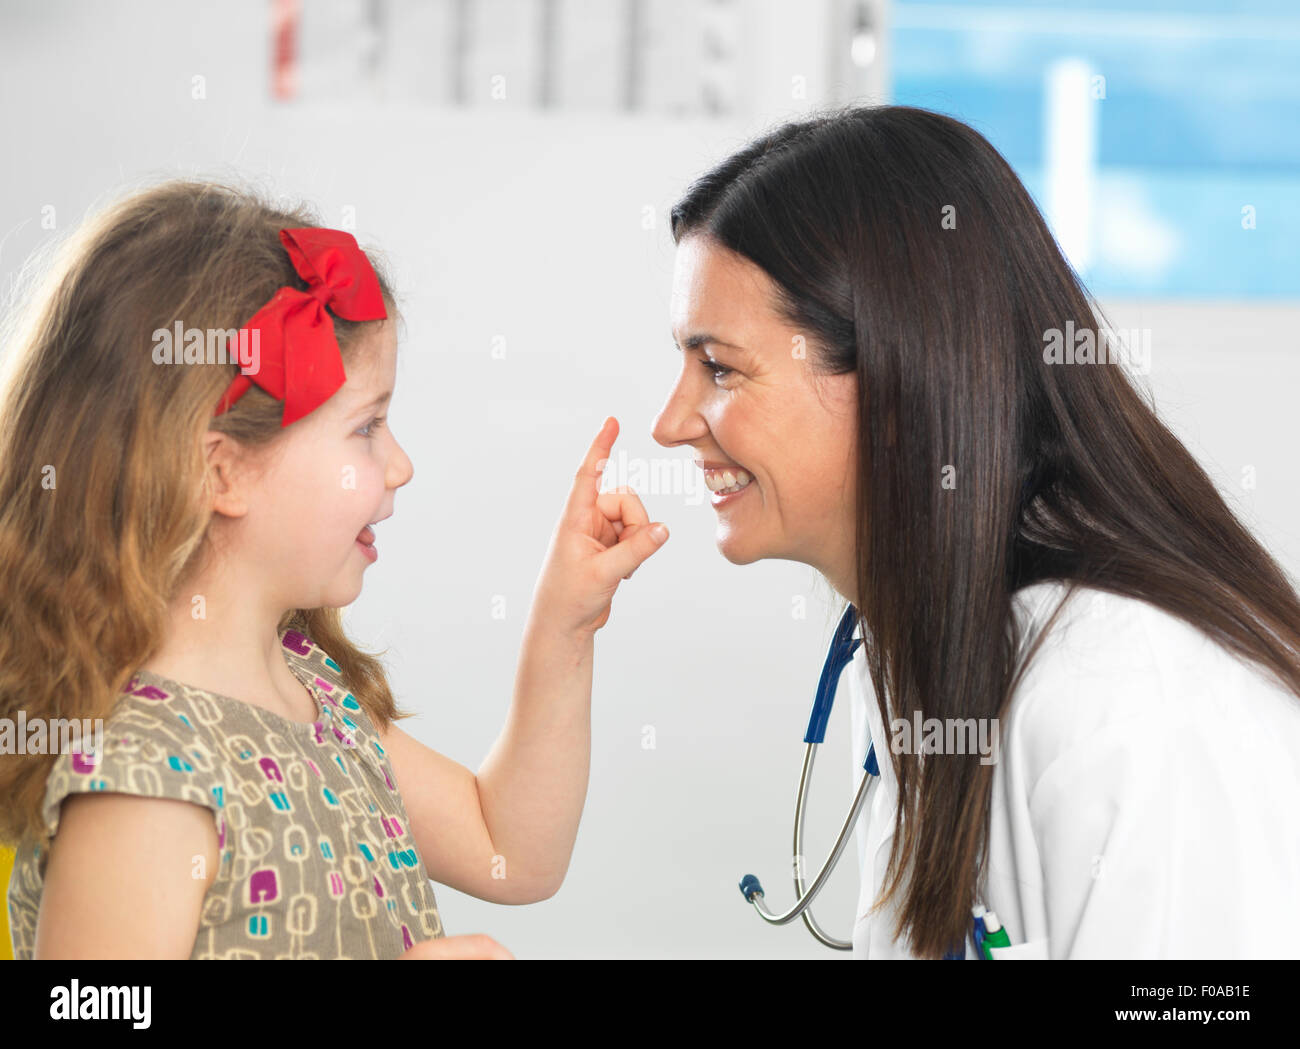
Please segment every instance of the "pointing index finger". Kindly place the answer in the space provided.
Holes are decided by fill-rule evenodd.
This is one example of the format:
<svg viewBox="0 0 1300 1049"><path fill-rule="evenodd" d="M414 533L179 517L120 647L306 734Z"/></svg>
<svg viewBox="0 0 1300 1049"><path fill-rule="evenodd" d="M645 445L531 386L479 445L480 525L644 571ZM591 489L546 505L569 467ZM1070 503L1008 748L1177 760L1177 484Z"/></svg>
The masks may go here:
<svg viewBox="0 0 1300 1049"><path fill-rule="evenodd" d="M619 428L615 417L607 417L587 453L581 466L577 472L566 508L566 517L590 512L597 504L600 482Z"/></svg>

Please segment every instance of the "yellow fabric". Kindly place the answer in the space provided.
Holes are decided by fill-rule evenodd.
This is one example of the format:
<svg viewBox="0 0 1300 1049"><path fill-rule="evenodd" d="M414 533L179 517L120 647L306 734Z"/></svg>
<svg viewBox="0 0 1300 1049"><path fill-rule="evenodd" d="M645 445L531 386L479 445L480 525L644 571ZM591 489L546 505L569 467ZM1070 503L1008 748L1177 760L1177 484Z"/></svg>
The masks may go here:
<svg viewBox="0 0 1300 1049"><path fill-rule="evenodd" d="M10 848L0 847L0 901L7 901L7 889L14 861L14 853ZM13 960L12 945L8 922L8 908L6 902L4 906L0 906L0 960Z"/></svg>

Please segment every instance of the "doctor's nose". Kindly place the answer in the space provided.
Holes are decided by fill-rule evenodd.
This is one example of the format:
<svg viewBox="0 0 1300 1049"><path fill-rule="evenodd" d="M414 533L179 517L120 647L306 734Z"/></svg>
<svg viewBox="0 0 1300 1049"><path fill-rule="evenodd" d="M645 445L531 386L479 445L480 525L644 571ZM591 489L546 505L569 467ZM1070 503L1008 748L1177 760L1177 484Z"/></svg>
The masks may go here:
<svg viewBox="0 0 1300 1049"><path fill-rule="evenodd" d="M707 425L692 403L688 390L680 382L671 392L667 400L655 419L651 432L656 442L665 447L671 447L696 440L708 433Z"/></svg>

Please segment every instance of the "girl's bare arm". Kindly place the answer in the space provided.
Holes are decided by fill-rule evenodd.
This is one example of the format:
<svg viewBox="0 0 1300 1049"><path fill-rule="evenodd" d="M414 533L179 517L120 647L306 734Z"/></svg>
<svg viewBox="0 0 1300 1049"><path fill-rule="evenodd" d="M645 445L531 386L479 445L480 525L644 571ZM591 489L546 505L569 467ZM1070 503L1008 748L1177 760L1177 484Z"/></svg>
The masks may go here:
<svg viewBox="0 0 1300 1049"><path fill-rule="evenodd" d="M188 959L198 931L203 898L217 873L219 862L218 838L210 810L187 802L106 792L71 795L63 802L58 830L52 842L44 882L33 955L37 959L123 959L146 958Z"/></svg>

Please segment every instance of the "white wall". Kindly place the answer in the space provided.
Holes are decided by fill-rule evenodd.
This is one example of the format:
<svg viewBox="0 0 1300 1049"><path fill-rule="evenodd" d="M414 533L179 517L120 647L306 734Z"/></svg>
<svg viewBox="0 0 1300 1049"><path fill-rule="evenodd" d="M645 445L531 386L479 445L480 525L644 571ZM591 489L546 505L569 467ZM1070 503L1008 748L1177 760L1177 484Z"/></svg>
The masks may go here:
<svg viewBox="0 0 1300 1049"><path fill-rule="evenodd" d="M743 142L758 125L609 116L542 116L514 110L425 111L407 103L274 107L264 102L267 4L253 0L208 7L148 0L129 7L63 2L8 9L0 19L0 139L6 151L0 207L0 280L107 192L149 175L241 173L317 203L327 224L355 206L360 241L385 249L403 293L406 323L391 421L416 469L379 534L381 555L349 617L354 634L373 647L388 646L395 693L421 716L403 727L440 751L475 769L500 729L510 700L517 649L536 572L577 463L607 413L623 426L614 454L659 457L648 430L679 365L667 331L672 252L665 211L693 176ZM774 930L757 919L736 890L743 873L759 874L775 909L788 905L787 854L804 725L835 607L810 570L787 561L732 567L713 548L713 511L678 494L646 494L648 510L673 530L668 545L616 596L612 621L599 635L594 689L592 777L569 879L555 899L530 907L496 907L440 887L437 895L449 933L488 932L522 957L840 957L814 944L800 923ZM1300 498L1293 455L1298 306L1106 302L1114 322L1153 327L1154 386L1177 428L1222 479L1293 573L1300 569ZM833 719L810 805L810 852L820 858L850 799L845 703ZM857 897L852 849L816 910L828 932L847 937ZM1257 466L1258 488L1245 492L1237 482L1244 464ZM59 230L40 229L40 210L55 204ZM809 596L809 618L791 619L792 598ZM189 97L194 74L206 76L207 99ZM657 749L640 746L645 725L655 726ZM490 617L495 596L505 595L506 619ZM490 356L495 337L506 339L505 359Z"/></svg>

